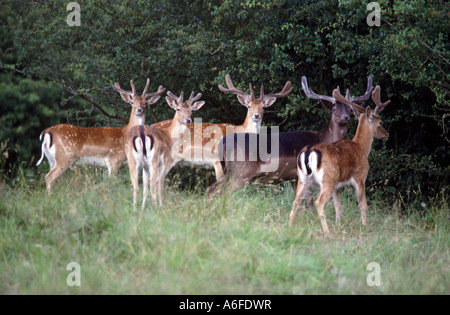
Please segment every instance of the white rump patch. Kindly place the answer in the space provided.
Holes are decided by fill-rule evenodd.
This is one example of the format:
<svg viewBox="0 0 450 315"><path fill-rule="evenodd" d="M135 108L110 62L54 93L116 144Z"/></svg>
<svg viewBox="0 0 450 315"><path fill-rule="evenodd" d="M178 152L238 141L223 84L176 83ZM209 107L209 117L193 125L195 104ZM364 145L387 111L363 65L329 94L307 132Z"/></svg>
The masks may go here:
<svg viewBox="0 0 450 315"><path fill-rule="evenodd" d="M140 137L136 137L134 141L134 147L132 153L134 158L136 162L137 167L140 167L144 165L143 146L142 140Z"/></svg>
<svg viewBox="0 0 450 315"><path fill-rule="evenodd" d="M54 144L51 148L50 146L51 138L50 134L46 133L42 142L41 150L41 152L42 150L41 157L37 163L36 166L40 165L43 160L45 154L49 162L51 170L53 168L56 162L55 155L55 146ZM40 140L42 140L42 133L40 136Z"/></svg>
<svg viewBox="0 0 450 315"><path fill-rule="evenodd" d="M317 153L313 151L313 152L310 153L308 164L312 171L312 176L314 180L314 182L321 185L323 177L324 172L322 166L319 170L317 167L318 163L318 157Z"/></svg>
<svg viewBox="0 0 450 315"><path fill-rule="evenodd" d="M149 136L145 136L145 144L147 155L146 159L148 162L146 163L149 163L152 159L154 154L155 148L153 147L152 151L151 148L152 144L151 142L151 138Z"/></svg>

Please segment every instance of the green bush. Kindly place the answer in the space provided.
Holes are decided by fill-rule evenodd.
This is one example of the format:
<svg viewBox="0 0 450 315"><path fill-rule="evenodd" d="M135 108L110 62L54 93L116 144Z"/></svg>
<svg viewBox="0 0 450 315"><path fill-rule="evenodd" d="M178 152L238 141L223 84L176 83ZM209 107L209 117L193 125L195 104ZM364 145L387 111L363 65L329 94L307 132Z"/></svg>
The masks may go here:
<svg viewBox="0 0 450 315"><path fill-rule="evenodd" d="M36 7L24 2L2 3L3 12L11 12L1 23L3 34L2 53L7 57L11 52L18 57L3 60L4 69L17 69L37 80L44 79L58 88L62 100L73 97L67 90L73 87L81 97L73 98L81 103L66 104L69 110L81 106L91 125L120 125L124 122L116 117L127 118L129 109L111 88L115 81L127 88L132 78L141 90L147 77L151 78L151 89L161 84L175 93L201 91L207 104L197 114L206 121L242 123L246 111L232 96L221 93L216 86L224 83L225 74L230 73L236 85L244 90L250 82L257 86L263 83L267 91L277 90L288 80L292 81L295 91L288 98L279 101L264 114L265 125L279 125L281 131L300 129L318 130L324 127L330 115L319 104L306 99L301 89L301 76L307 76L311 87L319 94L330 94L334 87L349 88L352 95L362 94L368 76L373 76L374 82L382 87L382 100L391 99L392 103L383 113L383 121L391 135L384 147L375 142L368 181L369 189L389 198L394 193L408 199L412 191L425 200L441 190L448 190L449 152L449 89L450 57L447 35L450 31L447 5L442 1L378 1L381 7L381 26L368 27L366 20L368 14L366 1L251 1L179 1L176 6L167 1L85 1L81 3L82 25L70 28L65 21L68 13L60 1L50 0ZM46 102L39 110L42 117L56 110L48 104L50 95L30 94L19 105L25 109L38 102ZM150 109L148 122L170 119L174 113L162 100ZM30 141L19 154L27 158L38 149L38 140L32 145ZM27 126L36 124L37 118L24 115L22 121ZM39 129L30 130L29 139L37 139ZM15 116L10 120L20 120L20 113L8 113L6 117ZM104 109L108 116L101 115L97 107ZM80 123L69 113L72 122ZM354 133L354 122L348 137Z"/></svg>

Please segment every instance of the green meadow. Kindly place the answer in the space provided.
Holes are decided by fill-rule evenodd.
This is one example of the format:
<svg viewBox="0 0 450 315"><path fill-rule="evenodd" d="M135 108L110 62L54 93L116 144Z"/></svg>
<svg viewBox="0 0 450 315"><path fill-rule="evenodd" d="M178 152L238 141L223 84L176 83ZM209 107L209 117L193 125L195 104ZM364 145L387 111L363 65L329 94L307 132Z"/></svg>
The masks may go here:
<svg viewBox="0 0 450 315"><path fill-rule="evenodd" d="M225 194L209 203L205 197L204 188L182 189L169 182L163 207L132 210L132 189L126 168L116 177L106 178L91 169L80 168L63 175L52 195L47 195L41 177L29 178L22 174L16 182L0 182L0 294L290 294L450 294L449 256L450 234L448 196L442 193L428 203L423 203L424 211L412 211L401 201L388 204L380 198L369 198L368 225L364 228L360 222L359 210L352 189L345 189L342 195L343 211L342 222L336 227L332 202L327 203L326 212L332 235L324 239L315 209L306 210L295 227L288 227L288 219L294 197L294 193L290 185L274 186L249 186L233 194ZM71 261L80 265L80 286L68 286L71 270L66 267ZM372 262L379 264L379 286L372 283L374 269L367 267Z"/></svg>

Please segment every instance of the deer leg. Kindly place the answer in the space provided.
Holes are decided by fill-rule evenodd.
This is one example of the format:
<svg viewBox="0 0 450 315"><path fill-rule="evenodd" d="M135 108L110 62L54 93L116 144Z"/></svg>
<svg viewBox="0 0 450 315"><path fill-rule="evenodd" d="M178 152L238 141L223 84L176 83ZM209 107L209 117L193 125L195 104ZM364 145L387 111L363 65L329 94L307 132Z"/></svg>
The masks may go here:
<svg viewBox="0 0 450 315"><path fill-rule="evenodd" d="M293 191L296 192L297 190L297 186L298 184L296 180L292 180L290 181Z"/></svg>
<svg viewBox="0 0 450 315"><path fill-rule="evenodd" d="M340 190L336 189L333 193L332 196L335 210L336 216L336 224L339 224L341 218L342 212L342 207L340 197Z"/></svg>
<svg viewBox="0 0 450 315"><path fill-rule="evenodd" d="M149 193L149 177L150 171L148 166L146 164L143 168L143 196L142 209L144 209Z"/></svg>
<svg viewBox="0 0 450 315"><path fill-rule="evenodd" d="M241 188L245 185L249 184L249 179L245 177L238 177L231 181L232 184L230 193L234 193L235 192Z"/></svg>
<svg viewBox="0 0 450 315"><path fill-rule="evenodd" d="M326 186L322 184L321 192L320 193L318 198L315 203L316 208L319 216L324 234L327 235L329 234L329 229L326 221L326 217L324 211L324 207L331 197L334 191L334 186Z"/></svg>
<svg viewBox="0 0 450 315"><path fill-rule="evenodd" d="M121 164L121 162L116 160L109 160L108 171L108 176L111 177L113 175L117 174L120 168Z"/></svg>
<svg viewBox="0 0 450 315"><path fill-rule="evenodd" d="M165 179L168 172L169 171L163 170L161 170L159 174L159 205L162 206L163 201L163 197L165 186Z"/></svg>
<svg viewBox="0 0 450 315"><path fill-rule="evenodd" d="M216 196L217 195L222 193L225 188L233 182L232 192L238 189L243 185L239 183L239 178L234 178L234 180L230 180L231 177L233 172L229 170L225 173L222 169L222 168L219 162L221 176L217 178L216 177L217 181L207 188L207 199L210 200ZM216 175L217 177L217 172Z"/></svg>
<svg viewBox="0 0 450 315"><path fill-rule="evenodd" d="M223 176L222 178L218 180L210 186L207 189L207 199L210 200L222 191L223 187L224 186L226 182L226 178Z"/></svg>
<svg viewBox="0 0 450 315"><path fill-rule="evenodd" d="M299 209L301 208L300 215L303 211L303 207L302 203L305 196L305 192L308 190L307 185L299 181L297 184L297 188L296 195L291 212L289 216L289 226L291 226L295 224L297 220L297 216L296 215Z"/></svg>
<svg viewBox="0 0 450 315"><path fill-rule="evenodd" d="M223 173L222 166L220 162L221 161L217 161L215 162L214 163L214 167L215 171L216 181L218 181L224 176Z"/></svg>
<svg viewBox="0 0 450 315"><path fill-rule="evenodd" d="M159 205L162 206L163 201L163 197L165 186L165 179L167 175L171 169L175 164L173 161L165 161L160 169L159 176Z"/></svg>
<svg viewBox="0 0 450 315"><path fill-rule="evenodd" d="M152 200L152 204L157 207L157 201L159 194L160 187L159 186L159 181L160 167L158 161L151 161L150 178L150 187Z"/></svg>
<svg viewBox="0 0 450 315"><path fill-rule="evenodd" d="M59 177L69 168L70 164L71 163L58 163L58 160L54 165L54 166L50 171L45 177L45 180L48 194L50 195L52 191L54 184L54 183L58 177Z"/></svg>
<svg viewBox="0 0 450 315"><path fill-rule="evenodd" d="M137 200L139 192L139 186L138 181L139 169L138 164L137 166L135 162L131 162L130 160L129 167L130 177L133 188L133 206L134 210L136 210Z"/></svg>
<svg viewBox="0 0 450 315"><path fill-rule="evenodd" d="M355 191L358 203L360 210L362 223L365 227L366 225L366 221L367 205L365 191L365 181L361 181L355 184Z"/></svg>
<svg viewBox="0 0 450 315"><path fill-rule="evenodd" d="M308 209L312 209L313 207L313 193L311 189L306 192L306 202Z"/></svg>

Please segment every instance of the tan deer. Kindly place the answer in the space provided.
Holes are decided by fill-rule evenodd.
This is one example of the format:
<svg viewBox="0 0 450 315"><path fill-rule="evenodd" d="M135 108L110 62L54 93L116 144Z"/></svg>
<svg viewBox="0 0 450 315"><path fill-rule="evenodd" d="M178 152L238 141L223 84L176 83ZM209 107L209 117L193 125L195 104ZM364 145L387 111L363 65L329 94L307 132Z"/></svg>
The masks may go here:
<svg viewBox="0 0 450 315"><path fill-rule="evenodd" d="M225 78L228 88L225 88L221 85L218 86L221 91L227 93L232 93L236 95L240 103L248 109L246 117L242 125L235 125L227 123L216 124L206 123L189 123L186 130L182 138L178 143L178 149L173 151L180 164L189 165L197 165L211 167L215 169L216 180L221 178L223 174L220 158L217 149L218 144L223 137L229 134L236 133L259 133L263 115L264 109L274 104L277 98L287 97L293 90L289 81L285 85L282 91L276 94L269 94L265 95L263 86L261 86L260 95L257 99L251 84L249 85L250 95L238 89L233 85L230 75L227 74ZM160 129L165 129L169 122L162 122L152 125Z"/></svg>
<svg viewBox="0 0 450 315"><path fill-rule="evenodd" d="M138 178L141 168L143 171L143 197L142 208L144 208L149 192L148 188L150 180L150 185L153 205L157 205L158 201L161 206L164 187L164 181L167 174L170 170L178 161L174 156L173 151L177 149L177 144L186 130L188 124L192 121L191 116L193 111L200 109L204 105L205 101L198 101L203 94L199 93L194 97L194 93L192 93L187 101L183 101L183 91L179 97L169 91L165 101L175 110L175 114L172 120L165 121L149 126L136 126L130 129L125 142L125 150L128 162L131 180L133 187L133 205L136 207L139 190Z"/></svg>
<svg viewBox="0 0 450 315"><path fill-rule="evenodd" d="M224 176L208 188L208 199L219 193L226 187L230 186L232 192L247 184L253 182L266 183L297 179L297 156L303 147L320 143L331 143L344 138L347 132L347 126L350 120L352 110L350 106L339 102L333 97L314 93L308 85L306 77L302 77L302 86L307 98L318 100L332 113L328 124L322 131L298 130L278 133L270 137L258 134L254 135L246 134L247 138L240 141L238 134L228 135L221 140L218 146L219 155L222 159L222 168ZM370 98L373 88L372 79L370 76L367 81L367 90L362 96L350 96L349 89L346 97L352 102L361 105ZM261 147L271 147L276 155L265 161L261 159ZM273 162L279 166L270 171L267 170L267 166ZM258 158L251 160L252 153ZM308 199L308 204L312 205L312 199Z"/></svg>
<svg viewBox="0 0 450 315"><path fill-rule="evenodd" d="M48 193L51 193L55 180L59 177L73 164L80 164L100 166L108 168L108 175L116 173L122 165L126 164L126 158L124 145L126 136L129 130L134 126L143 125L145 120L146 107L158 101L161 95L165 90L161 85L156 93L147 93L151 81L147 79L146 86L141 96L137 94L132 80L130 83L132 88L131 92L121 89L118 83L113 84L113 88L120 94L124 101L130 104L132 108L128 124L122 127L105 127L101 128L85 127L79 127L69 124L61 124L47 128L40 134L41 148L42 152L41 157L37 163L37 167L42 162L45 154L50 164L50 171L45 177L46 184Z"/></svg>
<svg viewBox="0 0 450 315"><path fill-rule="evenodd" d="M333 92L333 97L338 101L352 107L357 114L359 120L356 134L352 140L345 139L329 144L319 144L305 147L298 155L297 163L298 185L295 198L290 216L289 224L292 225L296 219L296 214L303 200L313 186L320 187L320 194L315 204L321 223L324 234L330 234L323 208L332 196L333 198L337 224L341 217L342 211L339 188L349 185L354 187L361 214L362 224L366 226L366 216L367 206L365 192L365 183L369 168L368 158L374 138L384 139L390 135L382 126L382 122L378 115L390 102L380 103L380 87L378 86L372 91L372 98L377 107L373 111L369 107L365 108L349 101L341 95L336 88Z"/></svg>

